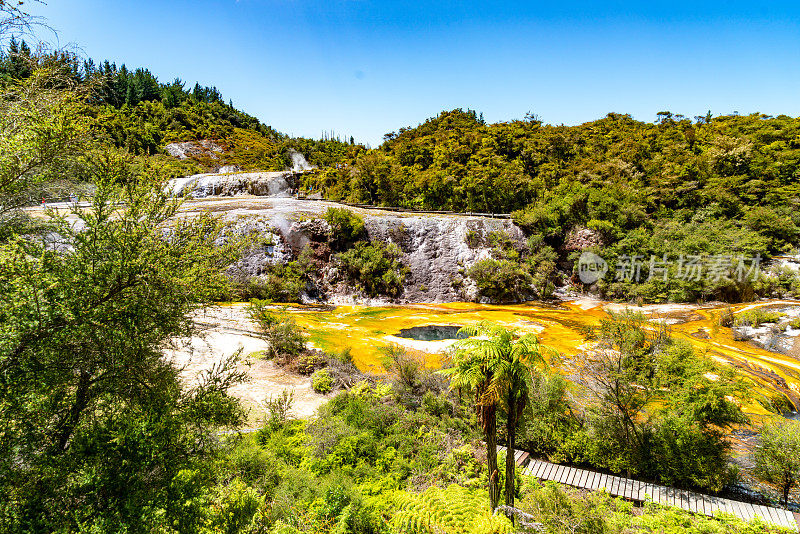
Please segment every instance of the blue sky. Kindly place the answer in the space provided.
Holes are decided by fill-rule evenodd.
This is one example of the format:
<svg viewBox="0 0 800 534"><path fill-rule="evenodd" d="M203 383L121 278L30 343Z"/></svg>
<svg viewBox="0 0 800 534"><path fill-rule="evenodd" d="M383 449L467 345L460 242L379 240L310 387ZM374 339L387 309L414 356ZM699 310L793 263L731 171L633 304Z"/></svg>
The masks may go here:
<svg viewBox="0 0 800 534"><path fill-rule="evenodd" d="M315 138L326 130L378 146L384 133L419 123L441 111L458 107L476 109L492 122L522 118L529 110L551 124L578 124L615 112L629 113L639 120L652 121L661 109L689 116L735 112L800 115L800 5L796 2L665 2L547 2L441 1L431 3L358 0L159 0L47 0L47 5L31 5L28 9L47 18L61 45L76 44L88 57L125 62L129 67L146 66L164 82L177 76L188 82L217 86L228 100L281 131Z"/></svg>

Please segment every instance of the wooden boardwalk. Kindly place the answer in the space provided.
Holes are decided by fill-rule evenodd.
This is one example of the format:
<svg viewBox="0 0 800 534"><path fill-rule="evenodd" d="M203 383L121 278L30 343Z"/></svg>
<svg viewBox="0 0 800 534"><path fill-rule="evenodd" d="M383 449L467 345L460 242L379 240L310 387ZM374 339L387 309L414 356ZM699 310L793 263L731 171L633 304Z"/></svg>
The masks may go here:
<svg viewBox="0 0 800 534"><path fill-rule="evenodd" d="M753 520L757 516L766 522L797 531L799 526L791 511L776 508L726 499L605 474L593 471L564 466L530 458L527 452L515 450L515 463L522 468L524 475L537 477L542 480L549 480L587 490L606 490L610 495L640 502L651 500L660 505L677 507L695 513L711 516L725 512L747 521ZM505 452L506 448L498 445L498 452Z"/></svg>

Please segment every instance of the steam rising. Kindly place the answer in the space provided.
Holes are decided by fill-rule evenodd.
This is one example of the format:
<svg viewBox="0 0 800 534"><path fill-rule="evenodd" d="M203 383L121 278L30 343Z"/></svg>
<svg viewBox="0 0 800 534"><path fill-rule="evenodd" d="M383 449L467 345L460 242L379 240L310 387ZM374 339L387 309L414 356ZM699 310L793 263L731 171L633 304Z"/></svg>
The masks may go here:
<svg viewBox="0 0 800 534"><path fill-rule="evenodd" d="M292 161L292 171L296 172L310 170L314 168L313 166L309 164L303 155L295 150L291 149L289 153Z"/></svg>

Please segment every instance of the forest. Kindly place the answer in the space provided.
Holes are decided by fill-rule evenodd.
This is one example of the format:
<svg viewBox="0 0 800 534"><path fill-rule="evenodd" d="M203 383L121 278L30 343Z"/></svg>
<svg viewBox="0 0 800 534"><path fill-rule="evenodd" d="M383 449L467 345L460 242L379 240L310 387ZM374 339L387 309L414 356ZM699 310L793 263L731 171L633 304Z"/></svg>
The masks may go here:
<svg viewBox="0 0 800 534"><path fill-rule="evenodd" d="M245 170L280 170L291 167L290 150L302 152L317 171L305 177L304 185L334 200L419 209L509 214L534 240L515 265L492 264L487 267L525 281L527 293L543 296L541 277L558 286L579 283L576 276L561 277L576 270L577 253L569 246L577 231L589 230L592 250L617 267L628 258L640 258L636 277L622 276L613 268L590 289L605 298L647 302L748 301L758 297L788 297L800 295L800 283L790 272L776 271L770 276L735 279L736 260L758 258L765 266L771 258L791 251L800 232L799 197L800 120L788 116L740 115L686 117L662 111L651 124L617 113L577 126L547 126L530 113L520 120L489 124L475 110L447 110L415 127L405 127L385 135L383 143L376 149L332 136L319 140L287 137L225 101L217 88L197 84L189 90L179 78L163 84L145 68L130 69L108 61L96 63L66 52L36 54L36 62L58 69L61 80L84 98L84 112L95 135L119 150L155 161L170 175L183 175L234 164ZM214 139L224 148L223 158L213 161L201 156L180 164L163 154L169 142ZM12 39L0 63L0 79L23 79L30 75L33 52L27 44ZM687 257L699 257L708 271L715 258L725 260L724 276L682 278L674 262ZM668 277L650 264L669 259ZM557 259L552 269L542 264Z"/></svg>
<svg viewBox="0 0 800 534"><path fill-rule="evenodd" d="M599 282L597 290L605 297L650 302L712 300L751 300L755 296L798 295L798 282L789 273L778 273L773 279L739 284L734 279L686 281L671 275L666 282L650 275L649 259L696 254L770 258L793 250L798 234L798 168L800 120L786 116L770 117L764 115L684 117L663 111L655 123L645 123L619 113L575 127L544 125L533 115L508 123L486 124L475 111L446 111L420 125L388 134L380 148L360 153L345 170L327 169L314 178L330 197L379 204L467 212L512 213L515 221L539 242L560 255L562 261L574 261L565 246L576 229L590 229L594 238L592 250L611 263L622 257L644 257L640 280L616 280L613 269Z"/></svg>
<svg viewBox="0 0 800 534"><path fill-rule="evenodd" d="M183 199L168 195L164 184L176 174L209 169L210 161L175 162L164 154L166 142L214 138L226 149L224 162L248 169L285 169L291 149L302 151L318 169L304 177L329 198L429 209L510 213L528 234L528 247L520 252L495 235L496 262L505 267L506 283L492 278L496 264L482 264L474 274L489 292L526 283L546 288L571 229L582 225L601 236L594 250L607 255L691 252L759 254L767 258L789 251L797 239L797 118L760 116L684 117L662 112L654 125L617 114L576 127L544 125L531 114L519 121L487 125L475 111L454 110L390 135L374 150L350 140L289 138L234 107L213 87L159 82L148 70L82 60L75 54L33 49L13 37L0 63L0 532L17 533L491 533L530 532L603 534L644 532L686 534L781 532L778 528L725 515L710 518L646 502L641 507L604 493L579 492L524 477L495 445L517 446L552 460L714 493L738 481L727 431L750 422L741 407L749 392L737 376L634 313L611 314L585 336L599 351L579 364L587 381L574 390L553 368L554 358L536 337L486 323L466 329L444 369L432 371L414 354L394 345L381 350L385 375L360 372L346 350L334 355L305 347L303 331L272 302L253 298L247 310L272 350L263 356L285 369L307 376L327 401L314 419L295 418L292 392L262 399L267 410L254 432L241 432L249 416L231 389L245 381L244 354L235 351L188 385L164 351L174 339L199 335L195 315L233 290L225 272L253 242L246 236L226 237L224 221L208 213L176 220ZM363 221L335 208L325 214L345 275L371 296L399 292L404 274L396 247L363 242ZM800 482L798 423L768 424L756 456L758 476L774 490L763 502L788 505ZM701 282L678 287L651 282L599 283L599 292L624 299L751 298L761 292L798 290L794 279L778 290L759 278L745 287ZM83 186L88 198L65 214L51 209L33 218L25 208ZM0 1L0 38L19 28L20 8ZM273 274L275 285L295 283L299 262ZM575 390L589 400L576 403Z"/></svg>

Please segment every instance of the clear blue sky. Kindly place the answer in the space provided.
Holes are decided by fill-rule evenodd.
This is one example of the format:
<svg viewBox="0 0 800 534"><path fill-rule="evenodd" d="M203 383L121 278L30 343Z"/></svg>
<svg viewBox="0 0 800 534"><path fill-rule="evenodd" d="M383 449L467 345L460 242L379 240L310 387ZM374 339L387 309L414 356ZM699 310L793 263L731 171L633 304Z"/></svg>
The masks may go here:
<svg viewBox="0 0 800 534"><path fill-rule="evenodd" d="M710 109L715 115L735 112L800 115L800 2L711 1L585 2L438 1L429 3L359 0L138 0L47 0L47 5L30 7L57 29L60 45L74 43L95 60L110 59L131 67L146 66L164 82L178 76L190 84L217 85L226 99L281 131L315 138L327 130L378 146L384 133L419 123L443 110L459 107L477 109L491 122L522 118L529 110L549 124L577 124L602 117L610 111L627 113L650 122L661 109L695 117Z"/></svg>

